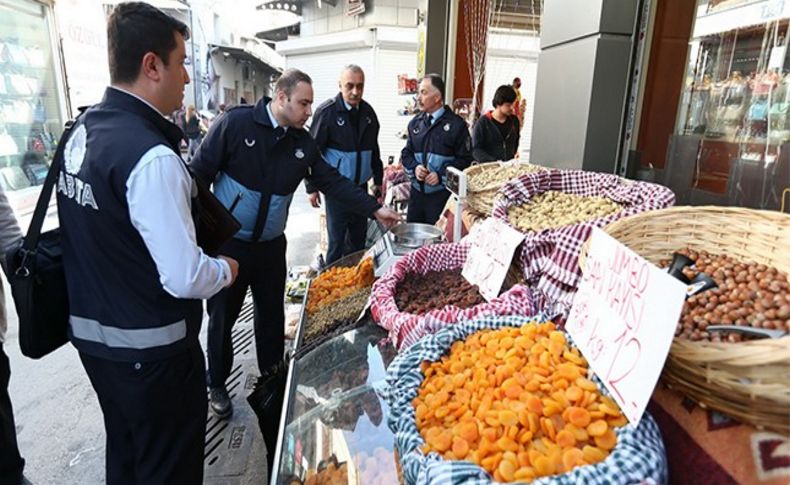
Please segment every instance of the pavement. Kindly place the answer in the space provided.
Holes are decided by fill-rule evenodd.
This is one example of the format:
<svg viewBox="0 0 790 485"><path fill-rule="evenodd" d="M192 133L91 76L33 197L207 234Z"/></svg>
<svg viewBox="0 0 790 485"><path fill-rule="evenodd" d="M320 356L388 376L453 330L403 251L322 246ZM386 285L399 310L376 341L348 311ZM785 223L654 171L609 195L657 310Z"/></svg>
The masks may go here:
<svg viewBox="0 0 790 485"><path fill-rule="evenodd" d="M25 475L33 485L105 484L105 435L101 411L97 399L74 348L68 344L40 360L32 360L21 355L18 343L18 323L7 282L3 281L7 302L9 329L4 348L10 359L11 371L10 394L14 409L20 450L26 460ZM256 373L252 345L239 352L237 378L241 384L233 399L237 411L229 422L213 423L213 417L208 417L207 424L213 449L206 453L206 484L238 485L266 483L265 449L255 418L246 402L246 392L250 379L244 379L246 373ZM308 265L314 261L319 239L319 211L310 207L303 189L299 188L294 196L287 229L288 245L287 257L289 266ZM240 318L237 346L251 341L251 320ZM205 349L207 323L204 319L201 335L202 343Z"/></svg>

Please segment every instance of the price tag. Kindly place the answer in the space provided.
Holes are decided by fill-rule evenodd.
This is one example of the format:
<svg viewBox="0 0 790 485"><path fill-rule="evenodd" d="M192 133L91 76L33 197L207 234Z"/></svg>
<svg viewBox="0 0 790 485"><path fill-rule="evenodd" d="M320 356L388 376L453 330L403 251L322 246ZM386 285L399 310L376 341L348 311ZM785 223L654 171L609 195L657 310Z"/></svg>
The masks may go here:
<svg viewBox="0 0 790 485"><path fill-rule="evenodd" d="M637 425L652 394L667 357L686 295L686 285L662 271L599 229L593 230L584 274L567 321L566 328L594 371L601 379L631 423Z"/></svg>
<svg viewBox="0 0 790 485"><path fill-rule="evenodd" d="M463 268L462 274L470 283L479 287L481 295L489 301L498 296L510 266L515 250L523 240L524 235L503 222L493 218L489 218L474 227L472 233L467 237L472 244L469 254Z"/></svg>

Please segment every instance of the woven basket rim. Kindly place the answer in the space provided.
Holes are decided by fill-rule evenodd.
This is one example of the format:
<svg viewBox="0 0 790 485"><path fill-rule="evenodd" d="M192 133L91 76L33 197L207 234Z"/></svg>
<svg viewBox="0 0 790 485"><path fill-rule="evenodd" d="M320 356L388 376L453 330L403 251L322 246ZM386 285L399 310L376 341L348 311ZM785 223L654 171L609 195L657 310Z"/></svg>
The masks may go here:
<svg viewBox="0 0 790 485"><path fill-rule="evenodd" d="M658 219L679 214L687 214L697 216L703 216L707 214L721 214L726 215L763 218L767 221L773 221L784 222L788 228L788 247L790 247L790 215L774 211L735 207L709 206L677 206L645 212L626 217L612 222L601 229L608 234L621 229L638 224L644 220ZM729 351L733 346L761 348L765 346L764 341L756 340L733 343L729 342L720 342L696 341L675 337L672 345L687 346L693 348L703 348L724 351ZM589 239L583 245L579 260L580 267L584 270L584 263L589 245ZM778 340L790 346L790 335L775 340ZM678 248L688 246L697 249L687 244L679 244ZM790 272L790 268L777 268L783 271Z"/></svg>

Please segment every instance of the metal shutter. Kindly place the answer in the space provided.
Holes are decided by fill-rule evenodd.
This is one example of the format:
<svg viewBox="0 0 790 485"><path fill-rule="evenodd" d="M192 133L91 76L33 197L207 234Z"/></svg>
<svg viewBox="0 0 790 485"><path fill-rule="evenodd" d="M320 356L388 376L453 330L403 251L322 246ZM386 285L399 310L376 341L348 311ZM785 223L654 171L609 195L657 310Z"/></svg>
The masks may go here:
<svg viewBox="0 0 790 485"><path fill-rule="evenodd" d="M398 86L397 77L400 73L415 77L417 51L409 51L385 49L378 48L374 58L376 79L374 83L368 83L369 89L368 101L372 104L377 113L381 126L379 141L383 162L386 166L389 156L393 156L396 163L400 158L400 154L406 141L396 137L396 133L405 129L409 121L415 115L403 116L396 113L411 99L412 95L398 95Z"/></svg>

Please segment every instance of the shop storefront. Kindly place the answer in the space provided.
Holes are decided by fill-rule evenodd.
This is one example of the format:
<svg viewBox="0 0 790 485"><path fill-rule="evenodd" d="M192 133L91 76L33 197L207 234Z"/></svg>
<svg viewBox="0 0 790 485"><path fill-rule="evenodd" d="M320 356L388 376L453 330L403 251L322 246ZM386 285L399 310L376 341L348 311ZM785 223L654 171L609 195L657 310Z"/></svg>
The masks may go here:
<svg viewBox="0 0 790 485"><path fill-rule="evenodd" d="M1 0L0 5L0 64L2 71L0 86L0 185L7 194L23 227L31 214L45 177L64 123L68 116L61 62L52 7L50 3L27 0Z"/></svg>
<svg viewBox="0 0 790 485"><path fill-rule="evenodd" d="M788 111L790 96L790 61L787 50L790 21L790 5L783 2L702 2L698 4L691 35L686 73L683 82L675 129L668 154L666 170L671 178L670 186L681 200L709 201L729 205L778 210L790 191L790 119Z"/></svg>

